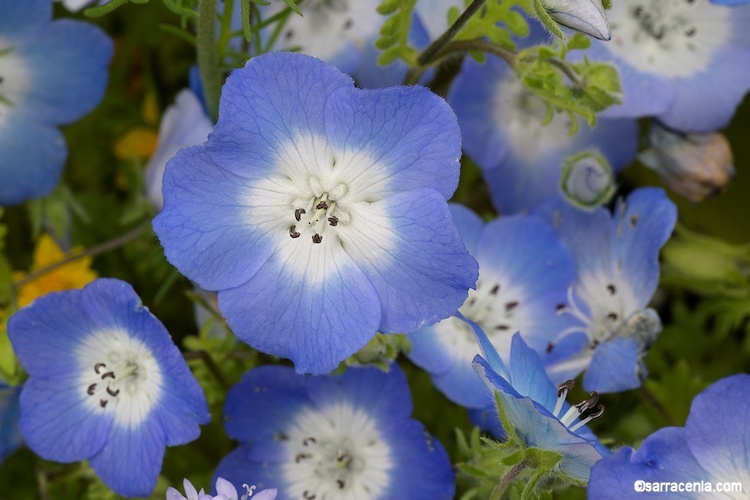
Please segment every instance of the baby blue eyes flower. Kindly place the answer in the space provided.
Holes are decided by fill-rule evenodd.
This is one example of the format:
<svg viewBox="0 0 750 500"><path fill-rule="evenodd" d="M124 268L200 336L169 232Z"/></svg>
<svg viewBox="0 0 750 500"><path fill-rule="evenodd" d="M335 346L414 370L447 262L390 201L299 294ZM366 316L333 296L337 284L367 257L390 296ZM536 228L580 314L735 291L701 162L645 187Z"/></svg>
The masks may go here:
<svg viewBox="0 0 750 500"><path fill-rule="evenodd" d="M80 290L47 294L9 318L8 332L13 348L29 377L21 393L20 430L29 448L44 459L67 463L87 459L96 473L110 489L123 496L147 496L155 487L166 446L185 444L197 438L200 432L198 424L207 423L210 418L206 401L201 389L163 325L144 307L130 285L115 279L98 279Z"/></svg>
<svg viewBox="0 0 750 500"><path fill-rule="evenodd" d="M166 494L166 500L275 500L277 493L277 489L266 489L261 491L255 492L256 487L243 483L242 487L244 490L243 496L238 496L237 489L230 482L223 478L219 477L216 481L216 495L206 494L203 489L198 492L188 479L184 479L183 486L186 496L181 495L175 488L169 487Z"/></svg>
<svg viewBox="0 0 750 500"><path fill-rule="evenodd" d="M567 381L556 389L547 376L543 365L537 353L528 347L519 334L513 335L509 366L505 365L483 332L475 325L471 325L479 343L484 357L476 355L473 366L490 390L500 398L505 413L518 436L526 445L556 452L563 455L559 466L561 472L574 480L585 483L589 478L591 467L599 460L610 453L584 425L591 420L602 416L604 408L598 401L598 393L592 392L589 398L572 407L565 400L574 381Z"/></svg>
<svg viewBox="0 0 750 500"><path fill-rule="evenodd" d="M601 392L614 392L638 387L645 372L642 360L645 350L656 338L661 329L661 323L655 311L647 307L658 283L659 275L658 255L660 249L669 237L676 222L676 208L661 189L645 188L632 192L625 202L619 202L612 215L603 207L589 213L579 210L564 202L556 200L542 205L534 213L543 217L555 228L560 238L572 252L576 264L578 277L566 303L560 306L559 313L575 319L576 323L561 333L548 349L549 356L555 356L558 347L569 353L577 345L577 354L548 366L551 378L558 382L573 378L586 369L582 385L585 389Z"/></svg>
<svg viewBox="0 0 750 500"><path fill-rule="evenodd" d="M570 319L557 313L558 304L565 302L568 288L572 285L575 274L573 259L551 228L540 218L528 215L506 216L486 224L474 213L459 205L451 205L451 213L468 249L476 258L480 267L476 290L471 292L459 311L466 317L477 322L506 361L509 355L512 336L517 331L524 332L527 345L542 352L558 333L570 325ZM424 327L408 336L413 345L409 356L412 361L430 373L435 384L451 400L468 407L482 408L491 403L484 386L471 367L471 362L479 350L472 331L465 322L454 315L436 324Z"/></svg>
<svg viewBox="0 0 750 500"><path fill-rule="evenodd" d="M627 446L621 448L613 455L597 463L592 470L588 493L589 498L641 498L645 495L651 498L677 498L679 493L659 485L652 489L654 483L691 483L710 482L715 489L718 483L727 483L724 492L706 491L700 496L700 489L690 493L682 493L678 498L711 498L746 499L750 480L750 466L747 461L750 454L750 435L747 430L750 417L750 374L737 374L717 381L695 397L684 427L664 427L645 439L637 450ZM633 487L637 481L650 484L647 493L637 492ZM741 483L741 488L732 490L731 483Z"/></svg>
<svg viewBox="0 0 750 500"><path fill-rule="evenodd" d="M602 116L631 117L654 115L671 128L691 132L709 132L725 126L732 116L736 107L750 87L750 33L747 29L750 18L750 6L738 6L734 8L713 4L706 0L684 1L642 0L638 1L615 1L607 14L612 28L612 41L605 43L594 41L586 56L593 60L611 60L618 68L623 89L623 104L605 110Z"/></svg>
<svg viewBox="0 0 750 500"><path fill-rule="evenodd" d="M184 149L168 163L164 179L165 209L154 219L154 227L170 262L204 289L218 291L219 305L234 333L260 351L293 359L298 372L327 373L367 343L376 332L409 332L447 317L461 305L477 278L477 264L466 250L451 219L446 200L458 186L460 136L455 116L443 100L422 87L401 87L379 90L356 90L349 77L317 59L294 53L274 53L255 58L228 78L222 94L219 119L205 146Z"/></svg>
<svg viewBox="0 0 750 500"><path fill-rule="evenodd" d="M0 0L0 113L0 205L17 204L27 199L46 195L57 184L67 156L66 144L58 126L77 120L94 108L102 98L107 82L107 67L113 52L113 43L98 27L77 21L65 20L52 21L52 2L48 0Z"/></svg>
<svg viewBox="0 0 750 500"><path fill-rule="evenodd" d="M222 460L215 474L239 486L250 476L259 488L278 487L279 498L324 499L451 499L454 492L454 476L447 454L440 443L427 433L421 423L411 419L412 404L406 377L397 365L392 365L388 374L373 367L350 369L338 376L300 376L288 367L266 365L249 371L229 392L225 407L225 426L228 434L241 442L240 446Z"/></svg>

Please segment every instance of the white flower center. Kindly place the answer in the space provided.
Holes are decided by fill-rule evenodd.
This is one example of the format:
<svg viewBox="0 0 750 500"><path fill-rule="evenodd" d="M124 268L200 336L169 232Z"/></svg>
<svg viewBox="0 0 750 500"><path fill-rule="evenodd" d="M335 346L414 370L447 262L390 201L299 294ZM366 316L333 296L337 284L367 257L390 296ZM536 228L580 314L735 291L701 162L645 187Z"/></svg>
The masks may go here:
<svg viewBox="0 0 750 500"><path fill-rule="evenodd" d="M303 17L293 14L289 16L279 37L278 44L283 48L301 47L304 53L329 61L344 49L347 43L355 43L359 49L364 48L364 40L376 33L382 18L376 11L377 2L366 0L307 0L299 5Z"/></svg>
<svg viewBox="0 0 750 500"><path fill-rule="evenodd" d="M78 351L77 356L81 370L78 378L81 394L95 411L108 412L113 414L115 424L124 427L136 427L146 418L160 395L162 382L161 370L156 360L146 346L138 340L131 337L126 331L116 330L99 331L88 337L82 344Z"/></svg>
<svg viewBox="0 0 750 500"><path fill-rule="evenodd" d="M612 35L611 41L604 45L609 51L639 71L659 74L669 77L688 77L707 69L716 50L728 41L732 28L731 17L732 9L710 4L708 0L641 0L613 2L613 7L608 13Z"/></svg>
<svg viewBox="0 0 750 500"><path fill-rule="evenodd" d="M0 37L0 121L4 112L4 108L12 106L22 98L28 86L28 71L24 61L15 51L12 45Z"/></svg>
<svg viewBox="0 0 750 500"><path fill-rule="evenodd" d="M514 155L523 159L525 163L530 163L550 152L561 148L570 142L569 131L569 116L557 112L549 123L543 125L547 112L544 102L527 89L514 74L510 73L499 82L494 98L493 108L495 121L499 123L504 134L508 136L509 145Z"/></svg>
<svg viewBox="0 0 750 500"><path fill-rule="evenodd" d="M299 415L284 438L288 461L283 467L284 478L289 485L286 496L293 498L328 500L359 498L378 498L388 486L390 471L393 467L390 448L381 436L375 421L363 410L341 403L318 410L307 409Z"/></svg>

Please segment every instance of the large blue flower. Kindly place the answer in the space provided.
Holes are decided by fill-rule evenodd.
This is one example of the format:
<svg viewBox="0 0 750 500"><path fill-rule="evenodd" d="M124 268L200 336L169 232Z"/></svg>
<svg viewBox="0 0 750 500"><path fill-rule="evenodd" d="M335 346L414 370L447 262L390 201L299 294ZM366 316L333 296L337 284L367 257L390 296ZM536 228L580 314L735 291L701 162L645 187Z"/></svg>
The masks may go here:
<svg viewBox="0 0 750 500"><path fill-rule="evenodd" d="M9 386L0 381L0 464L9 455L21 446L22 442L22 438L18 426L18 422L20 413L19 398L21 387Z"/></svg>
<svg viewBox="0 0 750 500"><path fill-rule="evenodd" d="M555 229L574 256L578 276L567 303L559 312L576 318L577 324L563 332L550 348L549 355L559 362L548 367L552 380L559 382L573 378L585 369L584 389L602 392L614 392L639 387L645 372L642 360L645 350L656 338L662 327L657 312L647 307L658 284L659 274L658 256L660 249L670 236L676 222L676 208L661 189L645 188L632 192L626 201L620 201L612 214L604 207L592 212L584 212L558 199L543 205L533 213L543 216ZM561 348L566 354L576 344L578 353L565 361L555 350Z"/></svg>
<svg viewBox="0 0 750 500"><path fill-rule="evenodd" d="M107 81L107 67L113 52L113 43L97 26L70 20L51 21L53 3L49 0L0 0L0 123L0 205L19 203L27 199L46 195L58 183L67 155L66 143L57 125L70 123L80 118L96 106L103 96Z"/></svg>
<svg viewBox="0 0 750 500"><path fill-rule="evenodd" d="M750 434L747 429L750 418L750 374L738 374L717 381L694 398L685 427L668 427L660 429L644 440L637 451L627 446L596 464L592 471L587 495L592 499L607 498L642 498L645 490L648 498L711 498L746 499L750 485ZM684 483L682 491L672 489L671 483ZM714 489L706 491L704 482ZM692 490L684 490L687 483ZM741 483L741 488L736 488L736 483ZM717 486L725 491L716 491Z"/></svg>
<svg viewBox="0 0 750 500"><path fill-rule="evenodd" d="M165 207L153 223L169 261L204 289L219 291L219 305L231 328L243 340L259 350L294 360L298 372L326 373L365 345L376 332L409 332L447 317L461 305L477 278L477 264L467 252L451 219L446 200L456 188L459 170L460 136L455 116L444 101L423 87L399 87L381 90L355 90L351 79L331 66L305 55L277 52L255 58L229 77L222 94L219 120L205 146L182 150L167 166L164 181Z"/></svg>
<svg viewBox="0 0 750 500"><path fill-rule="evenodd" d="M476 324L471 324L484 356L476 355L473 366L490 390L498 396L508 420L513 426L518 437L528 446L556 452L562 456L559 466L560 471L568 477L580 482L588 481L591 468L598 460L610 453L586 427L586 423L603 415L604 407L598 403L598 395L592 391L591 397L574 406L570 406L565 400L573 382L569 381L556 388L547 376L539 355L528 347L519 334L513 335L509 367L505 365L484 333Z"/></svg>
<svg viewBox="0 0 750 500"><path fill-rule="evenodd" d="M355 499L380 498L451 499L454 492L454 477L448 457L441 444L427 433L421 423L411 419L412 404L405 376L397 365L392 365L388 374L373 367L350 369L338 376L321 377L299 376L290 367L264 366L250 371L229 392L225 406L226 428L229 435L241 442L240 446L222 460L215 474L230 480L238 487L250 476L259 488L277 487L280 499L302 498Z"/></svg>
<svg viewBox="0 0 750 500"><path fill-rule="evenodd" d="M573 138L569 134L569 117L558 113L549 124L543 125L546 114L545 104L525 87L505 62L496 57L488 56L485 63L480 64L467 57L448 94L448 100L455 110L463 133L465 151L482 169L490 190L493 204L503 215L529 210L547 200L560 197L561 174L566 157L583 150L601 154L617 172L634 158L637 146L637 123L632 120L600 120L594 129L581 120L579 132ZM531 37L522 41L521 45L544 42L544 36L537 26ZM600 175L596 170L586 171L596 177ZM589 179L588 184L597 184L597 179Z"/></svg>
<svg viewBox="0 0 750 500"><path fill-rule="evenodd" d="M707 0L681 1L648 0L644 1L626 1L613 2L613 8L607 12L612 30L612 40L606 43L594 40L586 55L590 60L604 60L613 62L619 71L623 89L623 104L605 110L602 116L625 117L656 116L670 128L695 132L708 132L727 125L736 107L750 87L750 31L746 28L750 22L750 6L738 6L731 8L721 5L715 5Z"/></svg>
<svg viewBox="0 0 750 500"><path fill-rule="evenodd" d="M573 260L552 229L540 218L528 215L506 216L486 224L474 213L459 205L451 205L451 213L469 251L479 262L480 272L475 291L470 293L460 310L463 315L479 324L506 362L509 356L513 332L521 331L527 344L542 353L551 341L570 324L570 317L557 315L557 306L565 303L567 290L573 283L575 272ZM409 335L412 345L410 359L430 373L435 385L453 401L469 407L484 407L491 403L484 385L471 367L471 362L479 350L472 331L464 321L453 316L434 325L425 327Z"/></svg>
<svg viewBox="0 0 750 500"><path fill-rule="evenodd" d="M40 298L10 318L8 333L16 354L29 376L20 396L21 415L19 425L27 445L42 458L62 462L72 462L87 459L102 481L116 493L127 496L147 496L155 486L161 467L165 447L184 444L197 438L200 432L198 424L207 423L210 418L206 401L201 389L163 325L144 307L130 285L115 279L98 279L82 289L49 294Z"/></svg>

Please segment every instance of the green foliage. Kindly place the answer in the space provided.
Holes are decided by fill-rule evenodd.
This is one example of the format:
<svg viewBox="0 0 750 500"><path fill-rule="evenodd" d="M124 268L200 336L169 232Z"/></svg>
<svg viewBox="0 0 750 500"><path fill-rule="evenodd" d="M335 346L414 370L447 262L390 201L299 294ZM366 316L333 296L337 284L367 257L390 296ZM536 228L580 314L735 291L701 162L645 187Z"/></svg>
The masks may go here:
<svg viewBox="0 0 750 500"><path fill-rule="evenodd" d="M524 0L489 0L476 14L472 16L454 38L455 41L466 40L486 39L507 49L513 49L516 47L511 37L526 37L529 33L529 27L527 21L517 8L525 8L528 3ZM448 11L448 18L450 25L457 19L461 13L455 6ZM471 2L470 0L466 0L467 7Z"/></svg>
<svg viewBox="0 0 750 500"><path fill-rule="evenodd" d="M402 334L387 334L377 333L375 337L363 348L340 364L339 371L343 371L346 367L355 366L374 365L384 371L388 371L390 364L393 363L401 352L408 354L411 349L411 343L406 335Z"/></svg>
<svg viewBox="0 0 750 500"><path fill-rule="evenodd" d="M146 4L150 0L111 0L110 2L100 6L88 8L84 12L85 15L92 18L100 17L110 13L122 6L128 3L139 4ZM175 2L180 0L171 0ZM168 0L165 2L169 4Z"/></svg>
<svg viewBox="0 0 750 500"><path fill-rule="evenodd" d="M588 47L589 42L585 35L575 34L567 44L539 45L521 51L518 55L515 70L519 78L530 91L543 100L547 108L547 121L551 120L555 113L567 113L570 118L570 134L575 134L578 129L580 116L592 127L596 124L596 113L602 111L611 105L620 103L621 88L618 74L615 68L609 64L588 61L585 57L582 62L570 63L565 60L569 51Z"/></svg>
<svg viewBox="0 0 750 500"><path fill-rule="evenodd" d="M377 10L382 15L389 16L380 29L380 38L375 42L375 46L383 51L378 58L378 64L387 65L400 58L411 66L416 66L417 50L409 45L408 38L412 19L412 15L417 0L383 0Z"/></svg>

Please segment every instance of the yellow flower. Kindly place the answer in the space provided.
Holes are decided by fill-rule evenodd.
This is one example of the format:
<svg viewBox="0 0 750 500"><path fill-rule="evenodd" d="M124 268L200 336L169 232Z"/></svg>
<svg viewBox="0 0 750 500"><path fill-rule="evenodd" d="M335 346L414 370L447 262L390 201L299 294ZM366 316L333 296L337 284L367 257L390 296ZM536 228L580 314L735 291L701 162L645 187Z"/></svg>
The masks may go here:
<svg viewBox="0 0 750 500"><path fill-rule="evenodd" d="M90 269L92 258L87 256L57 268L30 281L20 287L17 298L19 307L27 306L36 298L51 292L80 288L97 278L97 273ZM36 271L63 260L66 256L51 237L45 234L40 237L34 252L34 260L30 272ZM17 281L26 275L22 272L15 272L13 278ZM77 246L71 253L75 254L83 249Z"/></svg>

